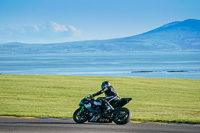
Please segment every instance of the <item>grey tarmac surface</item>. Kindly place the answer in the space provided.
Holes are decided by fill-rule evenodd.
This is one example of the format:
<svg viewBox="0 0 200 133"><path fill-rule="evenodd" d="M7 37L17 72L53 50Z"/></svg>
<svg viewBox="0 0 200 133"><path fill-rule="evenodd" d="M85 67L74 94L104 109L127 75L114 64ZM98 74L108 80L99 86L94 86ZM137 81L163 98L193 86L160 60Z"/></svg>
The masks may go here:
<svg viewBox="0 0 200 133"><path fill-rule="evenodd" d="M87 122L83 124L79 124L75 123L72 119L65 119L47 118L49 119L41 118L14 118L0 117L0 133L200 133L200 125L198 124L166 124L144 123L133 123L131 122L125 125L117 125L114 123L108 123L110 124L102 123L89 123Z"/></svg>

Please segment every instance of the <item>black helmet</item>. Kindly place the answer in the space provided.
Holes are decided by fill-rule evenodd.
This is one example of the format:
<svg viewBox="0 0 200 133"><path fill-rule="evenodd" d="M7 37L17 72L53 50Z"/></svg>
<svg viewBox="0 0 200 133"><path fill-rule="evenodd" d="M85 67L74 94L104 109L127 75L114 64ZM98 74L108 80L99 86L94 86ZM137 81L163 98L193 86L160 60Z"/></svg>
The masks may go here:
<svg viewBox="0 0 200 133"><path fill-rule="evenodd" d="M108 81L104 81L103 83L102 81L101 88L103 89L108 86L110 86L110 82Z"/></svg>

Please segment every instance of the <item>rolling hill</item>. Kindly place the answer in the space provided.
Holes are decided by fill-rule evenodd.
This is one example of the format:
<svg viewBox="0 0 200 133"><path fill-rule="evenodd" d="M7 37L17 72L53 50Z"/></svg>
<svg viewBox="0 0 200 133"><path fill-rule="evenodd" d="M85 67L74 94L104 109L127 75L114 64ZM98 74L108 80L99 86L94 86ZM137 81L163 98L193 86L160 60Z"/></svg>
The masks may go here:
<svg viewBox="0 0 200 133"><path fill-rule="evenodd" d="M56 53L100 53L104 52L119 53L129 52L142 51L169 51L167 52L175 51L200 51L200 20L194 19L188 19L184 21L177 21L167 24L155 29L145 33L134 36L127 37L123 38L112 39L106 40L93 40L89 41L67 42L63 43L41 44L27 44L16 42L0 44L0 54L33 54Z"/></svg>

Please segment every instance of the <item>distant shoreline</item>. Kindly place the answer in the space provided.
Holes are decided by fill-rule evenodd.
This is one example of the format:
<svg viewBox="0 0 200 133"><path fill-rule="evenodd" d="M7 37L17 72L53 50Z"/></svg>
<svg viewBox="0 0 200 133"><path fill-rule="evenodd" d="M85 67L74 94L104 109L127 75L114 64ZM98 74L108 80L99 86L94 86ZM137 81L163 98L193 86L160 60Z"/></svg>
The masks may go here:
<svg viewBox="0 0 200 133"><path fill-rule="evenodd" d="M157 71L132 71L132 73L148 73L155 72ZM187 72L189 71L179 70L170 70L168 71L165 72Z"/></svg>

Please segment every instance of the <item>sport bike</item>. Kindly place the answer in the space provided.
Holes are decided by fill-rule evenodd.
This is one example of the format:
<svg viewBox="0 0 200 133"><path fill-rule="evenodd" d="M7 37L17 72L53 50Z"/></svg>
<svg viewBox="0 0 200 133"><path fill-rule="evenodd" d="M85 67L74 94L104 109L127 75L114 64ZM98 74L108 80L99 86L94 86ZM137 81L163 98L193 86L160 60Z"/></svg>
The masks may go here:
<svg viewBox="0 0 200 133"><path fill-rule="evenodd" d="M128 102L132 100L132 98L122 98L116 102L112 104L114 110L111 111L107 111L107 107L106 105L105 98L101 97L97 98L96 101L93 97L89 97L89 94L88 96L82 99L79 104L79 108L74 112L73 116L73 120L77 123L83 123L87 121L90 122L110 123L112 123L113 120L116 124L125 124L129 122L131 118L132 115L129 109L124 107L122 107L128 103Z"/></svg>

